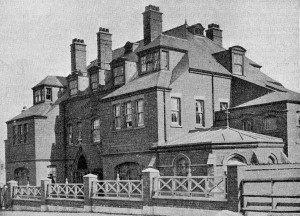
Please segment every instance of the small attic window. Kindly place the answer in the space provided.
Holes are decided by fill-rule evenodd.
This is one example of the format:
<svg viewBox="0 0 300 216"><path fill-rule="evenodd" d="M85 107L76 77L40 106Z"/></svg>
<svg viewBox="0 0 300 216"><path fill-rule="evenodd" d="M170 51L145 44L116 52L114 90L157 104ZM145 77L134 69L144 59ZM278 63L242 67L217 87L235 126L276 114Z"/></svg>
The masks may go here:
<svg viewBox="0 0 300 216"><path fill-rule="evenodd" d="M233 73L239 75L243 75L243 55L239 54L233 53Z"/></svg>

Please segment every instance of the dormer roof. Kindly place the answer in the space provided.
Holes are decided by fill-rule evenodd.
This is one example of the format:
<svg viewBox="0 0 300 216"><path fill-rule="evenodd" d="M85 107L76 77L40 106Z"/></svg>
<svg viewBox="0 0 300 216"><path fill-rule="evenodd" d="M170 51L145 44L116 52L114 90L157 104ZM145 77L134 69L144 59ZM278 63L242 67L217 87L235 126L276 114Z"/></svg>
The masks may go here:
<svg viewBox="0 0 300 216"><path fill-rule="evenodd" d="M59 76L48 76L45 78L32 88L33 89L35 89L36 88L44 85L49 86L56 87L60 87L64 88L67 87L67 82L65 77Z"/></svg>

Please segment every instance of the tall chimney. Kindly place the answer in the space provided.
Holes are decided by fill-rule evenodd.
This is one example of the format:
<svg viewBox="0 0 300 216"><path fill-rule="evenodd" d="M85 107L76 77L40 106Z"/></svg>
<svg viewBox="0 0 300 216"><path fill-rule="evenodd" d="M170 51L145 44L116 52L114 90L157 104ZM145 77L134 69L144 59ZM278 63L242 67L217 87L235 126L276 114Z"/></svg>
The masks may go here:
<svg viewBox="0 0 300 216"><path fill-rule="evenodd" d="M143 14L144 34L144 45L147 45L162 33L162 14L163 13L159 12L159 7L153 6L154 5L150 5L145 7L145 11Z"/></svg>
<svg viewBox="0 0 300 216"><path fill-rule="evenodd" d="M222 46L222 31L219 27L219 25L213 23L208 25L208 30L206 30L206 37L210 39L217 44L221 46Z"/></svg>
<svg viewBox="0 0 300 216"><path fill-rule="evenodd" d="M75 39L72 40L72 44L70 45L71 49L71 71L72 73L77 72L82 72L83 75L87 75L86 62L86 44L84 44L84 40L75 38Z"/></svg>
<svg viewBox="0 0 300 216"><path fill-rule="evenodd" d="M104 28L100 27L99 30L99 32L97 34L97 38L98 56L98 66L102 69L110 70L110 63L112 60L112 36L109 32L109 29Z"/></svg>

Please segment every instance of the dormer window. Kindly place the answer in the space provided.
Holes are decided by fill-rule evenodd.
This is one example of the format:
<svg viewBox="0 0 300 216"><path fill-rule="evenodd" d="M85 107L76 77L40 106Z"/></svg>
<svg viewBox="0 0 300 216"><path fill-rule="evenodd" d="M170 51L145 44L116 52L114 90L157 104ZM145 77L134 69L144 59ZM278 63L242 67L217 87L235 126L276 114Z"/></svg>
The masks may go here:
<svg viewBox="0 0 300 216"><path fill-rule="evenodd" d="M35 104L41 102L42 100L42 91L40 88L39 90L35 90L34 93L34 102Z"/></svg>
<svg viewBox="0 0 300 216"><path fill-rule="evenodd" d="M169 68L169 52L167 51L162 51L161 64L161 69L164 70L168 70Z"/></svg>
<svg viewBox="0 0 300 216"><path fill-rule="evenodd" d="M156 52L149 53L141 58L141 74L151 72L159 70L159 51L154 51Z"/></svg>
<svg viewBox="0 0 300 216"><path fill-rule="evenodd" d="M97 80L99 80L99 76L98 73L95 73L91 74L90 78L91 86L92 90L93 90L97 89L99 81Z"/></svg>
<svg viewBox="0 0 300 216"><path fill-rule="evenodd" d="M46 100L48 100L52 101L52 89L50 88L46 88Z"/></svg>
<svg viewBox="0 0 300 216"><path fill-rule="evenodd" d="M240 54L233 53L233 73L239 75L243 75L243 56Z"/></svg>
<svg viewBox="0 0 300 216"><path fill-rule="evenodd" d="M123 65L118 67L117 67L113 69L114 79L114 85L120 85L125 83L125 78L124 67Z"/></svg>
<svg viewBox="0 0 300 216"><path fill-rule="evenodd" d="M72 96L77 94L78 90L78 84L77 80L74 80L70 81L69 85L70 91L70 95Z"/></svg>

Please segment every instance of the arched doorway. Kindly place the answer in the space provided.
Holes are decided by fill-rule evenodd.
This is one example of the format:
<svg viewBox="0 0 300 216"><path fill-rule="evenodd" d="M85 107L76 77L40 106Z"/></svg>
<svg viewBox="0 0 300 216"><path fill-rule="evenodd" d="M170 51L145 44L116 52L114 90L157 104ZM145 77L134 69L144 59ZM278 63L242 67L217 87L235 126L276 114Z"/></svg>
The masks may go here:
<svg viewBox="0 0 300 216"><path fill-rule="evenodd" d="M75 183L83 183L83 176L89 173L86 159L85 158L82 154L78 159L77 164L76 170L71 173L72 175L72 182Z"/></svg>
<svg viewBox="0 0 300 216"><path fill-rule="evenodd" d="M230 166L243 166L247 165L247 160L242 156L238 154L234 154L234 155L229 156L223 165L224 165L224 172L227 173L227 167Z"/></svg>
<svg viewBox="0 0 300 216"><path fill-rule="evenodd" d="M120 180L140 180L142 175L142 171L141 173L142 167L138 163L134 162L127 162L120 164L115 167L115 177L116 179L118 173L119 175Z"/></svg>
<svg viewBox="0 0 300 216"><path fill-rule="evenodd" d="M14 173L14 177L15 181L19 182L18 183L18 185L27 185L29 182L30 184L29 171L28 169L23 167L18 167L20 168L15 169Z"/></svg>

